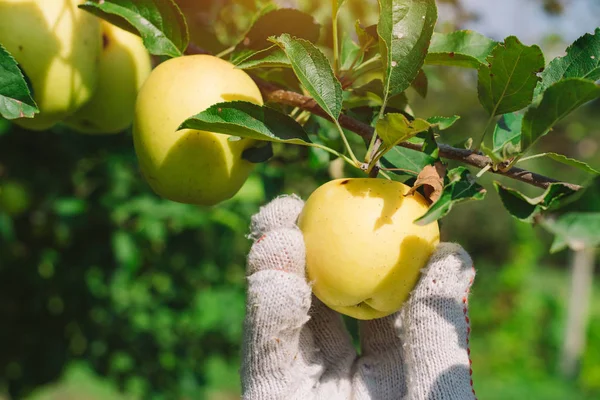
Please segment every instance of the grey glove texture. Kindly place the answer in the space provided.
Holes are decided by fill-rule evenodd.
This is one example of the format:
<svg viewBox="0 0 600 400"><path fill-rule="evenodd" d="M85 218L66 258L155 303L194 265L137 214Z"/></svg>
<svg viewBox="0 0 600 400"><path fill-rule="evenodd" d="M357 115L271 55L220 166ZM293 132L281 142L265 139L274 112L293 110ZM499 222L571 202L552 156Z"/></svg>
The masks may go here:
<svg viewBox="0 0 600 400"><path fill-rule="evenodd" d="M475 273L470 257L458 244L441 243L422 272L420 280L401 310L385 318L359 322L361 354L357 354L340 315L327 307L313 296L305 275L305 249L302 234L295 223L304 203L296 196L281 196L262 208L252 219L250 238L255 241L248 258L248 288L241 371L243 399L262 400L324 399L331 400L474 400L475 396L472 386L468 343L470 330L467 309L468 295Z"/></svg>

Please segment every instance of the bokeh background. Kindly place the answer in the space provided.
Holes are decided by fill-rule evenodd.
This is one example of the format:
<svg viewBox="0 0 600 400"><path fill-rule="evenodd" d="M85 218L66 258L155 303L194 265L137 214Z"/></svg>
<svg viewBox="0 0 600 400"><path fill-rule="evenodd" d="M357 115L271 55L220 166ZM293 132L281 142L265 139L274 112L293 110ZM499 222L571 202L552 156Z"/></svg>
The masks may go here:
<svg viewBox="0 0 600 400"><path fill-rule="evenodd" d="M262 205L280 193L297 193L305 198L320 184L348 172L299 146L276 147L276 156L267 164L260 165L236 197L214 208L203 208L166 201L153 194L139 173L130 132L114 136L83 136L58 126L47 132L27 132L0 119L0 399L57 400L154 399L197 399L222 400L239 398L239 357L244 313L245 259L250 243L246 238L250 217ZM473 378L479 399L588 400L600 398L600 278L593 271L595 251L548 253L552 238L541 229L515 221L504 211L491 184L498 176L487 173L480 180L489 191L486 200L459 206L442 222L443 239L460 242L473 256L478 272L471 299ZM498 40L516 34L525 44L539 43L549 59L563 53L567 44L600 25L600 3L596 0L439 0L440 18L437 31L471 28ZM487 116L477 102L475 73L457 68L427 67L430 95L424 100L408 92L414 111L420 116L461 114L462 119L439 139L450 144L481 134ZM195 43L217 53L237 41L254 13L268 1L254 0L179 1L186 14ZM540 143L536 150L555 151L581 159L600 169L600 101L575 112ZM347 0L342 16L344 33L358 16L365 25L376 22L377 8L375 1ZM578 171L550 161L531 160L524 166L554 177L580 183L587 178ZM328 1L279 1L309 11L324 24L322 44L330 43ZM499 180L534 196L541 191L509 180ZM584 277L574 289L571 284L575 264Z"/></svg>

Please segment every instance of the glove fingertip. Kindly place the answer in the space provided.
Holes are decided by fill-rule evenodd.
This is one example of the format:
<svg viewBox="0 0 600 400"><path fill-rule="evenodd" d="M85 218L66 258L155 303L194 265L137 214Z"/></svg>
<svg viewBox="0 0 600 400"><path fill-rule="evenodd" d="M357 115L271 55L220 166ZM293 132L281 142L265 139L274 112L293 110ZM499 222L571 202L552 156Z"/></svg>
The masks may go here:
<svg viewBox="0 0 600 400"><path fill-rule="evenodd" d="M296 194L291 195L283 195L276 198L266 205L260 208L260 211L252 217L249 237L254 240L258 240L263 235L271 230L279 228L290 228L295 226L299 215L305 203Z"/></svg>
<svg viewBox="0 0 600 400"><path fill-rule="evenodd" d="M423 270L421 279L416 289L416 293L431 293L446 294L452 297L462 296L470 287L473 283L475 276L475 272L472 259L462 246L455 243L440 243L431 257L427 265Z"/></svg>
<svg viewBox="0 0 600 400"><path fill-rule="evenodd" d="M287 229L282 228L273 230L265 234L255 242L250 251L248 258L247 274L251 275L256 272L262 270L278 270L294 274L304 278L305 274L305 249L302 232L297 228Z"/></svg>

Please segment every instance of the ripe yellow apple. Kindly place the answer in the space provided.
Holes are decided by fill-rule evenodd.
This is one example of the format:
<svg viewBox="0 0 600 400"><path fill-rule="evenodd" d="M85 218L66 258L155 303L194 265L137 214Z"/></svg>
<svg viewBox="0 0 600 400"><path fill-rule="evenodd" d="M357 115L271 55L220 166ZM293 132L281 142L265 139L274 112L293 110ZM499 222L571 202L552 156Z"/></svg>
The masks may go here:
<svg viewBox="0 0 600 400"><path fill-rule="evenodd" d="M119 133L131 125L134 115L135 103L138 91L151 72L151 59L140 37L102 20L102 30L103 46L100 58L98 84L92 99L65 121L67 125L82 133L95 134L102 134Z"/></svg>
<svg viewBox="0 0 600 400"><path fill-rule="evenodd" d="M78 8L79 0L0 0L0 42L15 58L29 79L33 90L33 96L41 111L32 118L21 118L14 121L18 124L31 130L44 130L59 122L79 108L90 99L96 86L101 41L100 24L99 19Z"/></svg>
<svg viewBox="0 0 600 400"><path fill-rule="evenodd" d="M154 191L160 196L178 202L203 205L213 205L231 197L239 190L253 168L253 164L241 158L242 152L257 141L246 139L230 141L228 135L189 129L176 131L183 121L217 103L225 101L242 100L262 105L261 93L255 83L244 71L237 69L230 63L214 56L204 55L193 55L170 59L155 68L140 90L137 98L133 131L135 148L142 173Z"/></svg>
<svg viewBox="0 0 600 400"><path fill-rule="evenodd" d="M420 270L424 267L439 241L439 228L437 222L422 227L412 222L425 213L428 208L426 200L418 193L405 197L410 188L402 183L381 179L359 178L353 179L338 179L324 184L311 194L304 207L298 223L305 240L308 279L313 283L313 292L321 301L334 310L358 319L372 319L386 316L399 310L419 278Z"/></svg>

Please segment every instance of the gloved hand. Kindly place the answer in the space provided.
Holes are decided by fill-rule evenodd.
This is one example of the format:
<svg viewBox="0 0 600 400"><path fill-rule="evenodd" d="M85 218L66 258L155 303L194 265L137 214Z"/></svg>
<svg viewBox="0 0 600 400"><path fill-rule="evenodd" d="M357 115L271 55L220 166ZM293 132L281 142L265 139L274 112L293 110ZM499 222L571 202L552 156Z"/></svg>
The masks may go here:
<svg viewBox="0 0 600 400"><path fill-rule="evenodd" d="M475 396L472 386L469 353L469 321L467 311L467 298L475 273L470 256L457 244L441 243L422 272L420 280L401 310L385 318L360 322L361 355L357 355L340 315L327 307L313 296L305 275L305 249L302 233L295 224L304 204L297 196L282 196L263 207L252 220L250 237L255 241L248 258L248 289L241 372L243 399L262 400L322 399L329 400L473 400Z"/></svg>

